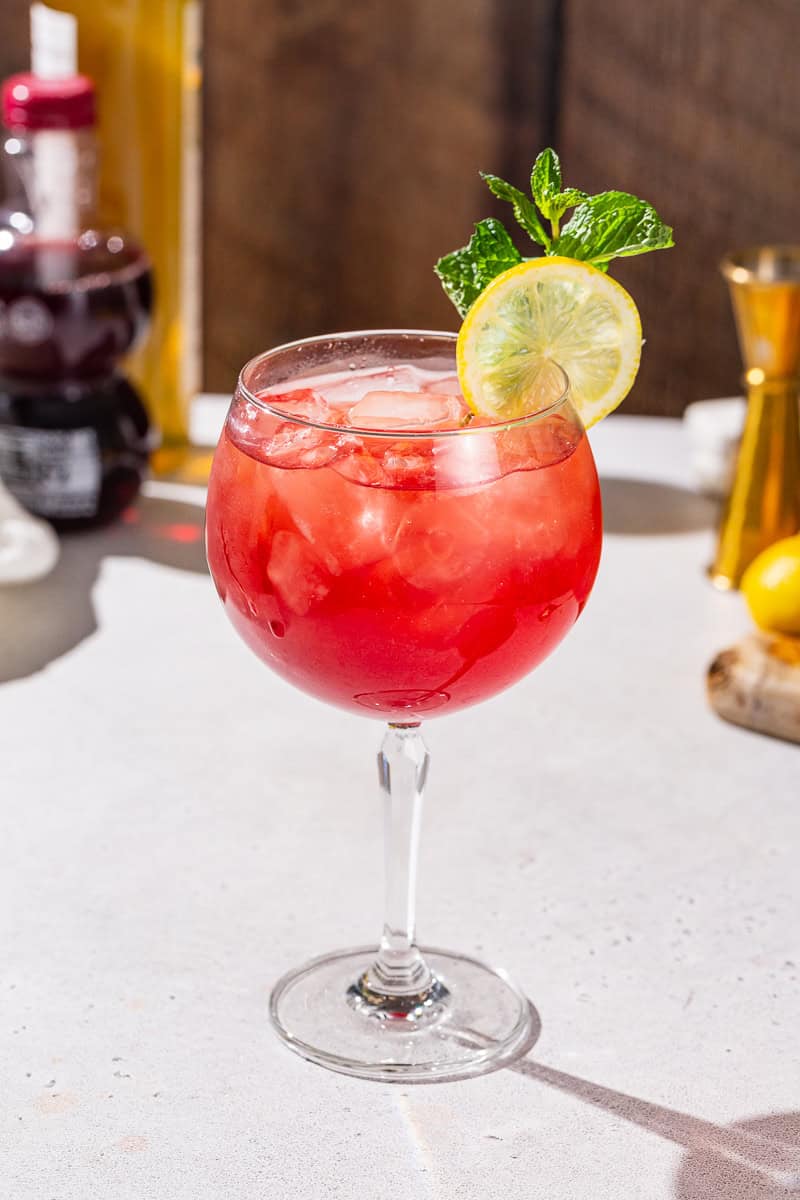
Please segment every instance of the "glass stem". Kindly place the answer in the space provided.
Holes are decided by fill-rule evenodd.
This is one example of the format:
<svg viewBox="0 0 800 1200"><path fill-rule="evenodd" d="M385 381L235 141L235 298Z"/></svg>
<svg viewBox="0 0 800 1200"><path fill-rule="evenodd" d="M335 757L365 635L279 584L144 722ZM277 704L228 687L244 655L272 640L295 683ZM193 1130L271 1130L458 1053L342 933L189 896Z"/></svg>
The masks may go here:
<svg viewBox="0 0 800 1200"><path fill-rule="evenodd" d="M418 998L429 992L434 982L432 974L415 943L415 893L422 801L430 757L418 724L389 724L378 757L379 780L384 802L385 876L385 903L383 932L377 956L364 981L366 988L378 997Z"/></svg>

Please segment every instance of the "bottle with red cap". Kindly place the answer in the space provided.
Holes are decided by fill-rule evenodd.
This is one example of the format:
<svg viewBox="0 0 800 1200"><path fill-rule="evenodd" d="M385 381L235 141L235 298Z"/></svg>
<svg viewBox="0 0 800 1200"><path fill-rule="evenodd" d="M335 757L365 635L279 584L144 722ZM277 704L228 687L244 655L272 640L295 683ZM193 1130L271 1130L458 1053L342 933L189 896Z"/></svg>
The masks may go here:
<svg viewBox="0 0 800 1200"><path fill-rule="evenodd" d="M115 517L139 491L153 441L149 421L138 394L119 369L119 361L145 333L152 301L151 270L144 250L121 231L100 229L95 218L96 147L94 86L89 78L71 72L56 60L52 74L21 74L8 79L2 87L2 117L6 132L1 150L7 195L0 211L0 478L11 493L31 511L63 529L99 524Z"/></svg>

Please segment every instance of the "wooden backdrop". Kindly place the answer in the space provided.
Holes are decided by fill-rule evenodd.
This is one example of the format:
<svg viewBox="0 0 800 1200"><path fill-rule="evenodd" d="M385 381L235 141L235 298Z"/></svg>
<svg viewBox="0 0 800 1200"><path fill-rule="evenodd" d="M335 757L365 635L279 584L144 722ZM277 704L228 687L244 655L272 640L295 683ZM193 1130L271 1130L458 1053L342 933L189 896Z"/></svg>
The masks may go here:
<svg viewBox="0 0 800 1200"><path fill-rule="evenodd" d="M647 340L641 375L627 410L678 413L692 398L729 393L738 387L739 364L727 298L716 268L721 254L736 243L795 239L800 190L800 3L792 0L505 0L406 0L393 6L367 0L206 0L205 187L205 380L211 389L228 390L243 359L279 340L327 330L392 324L454 327L456 319L430 270L437 256L467 240L473 220L497 211L476 174L482 167L524 184L534 152L548 141L560 150L569 182L593 191L618 186L650 198L675 227L678 248L615 267L640 304ZM0 72L25 66L26 0L3 0L0 9Z"/></svg>

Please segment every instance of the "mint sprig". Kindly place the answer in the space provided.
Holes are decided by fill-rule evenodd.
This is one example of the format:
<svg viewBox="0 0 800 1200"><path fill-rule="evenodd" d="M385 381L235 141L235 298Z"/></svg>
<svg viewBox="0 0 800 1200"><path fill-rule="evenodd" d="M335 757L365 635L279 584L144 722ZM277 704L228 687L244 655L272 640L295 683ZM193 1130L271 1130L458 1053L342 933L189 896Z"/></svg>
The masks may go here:
<svg viewBox="0 0 800 1200"><path fill-rule="evenodd" d="M613 259L670 247L674 244L671 228L663 223L652 205L630 194L619 191L609 191L590 196L576 188L564 188L559 157L553 149L547 148L538 155L531 174L531 197L495 175L481 174L494 196L511 203L515 218L531 239L549 255L560 255L585 261L605 272ZM445 291L463 318L477 297L495 277L523 260L502 223L493 217L478 223L468 245L440 259L434 268ZM569 208L575 208L572 216L562 229L561 219Z"/></svg>

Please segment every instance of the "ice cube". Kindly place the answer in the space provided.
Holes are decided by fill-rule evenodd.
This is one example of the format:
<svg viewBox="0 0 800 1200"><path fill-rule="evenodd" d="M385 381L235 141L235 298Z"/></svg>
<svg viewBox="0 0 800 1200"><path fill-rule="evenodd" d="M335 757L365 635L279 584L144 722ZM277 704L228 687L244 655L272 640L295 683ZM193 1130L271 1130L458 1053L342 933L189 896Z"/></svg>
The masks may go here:
<svg viewBox="0 0 800 1200"><path fill-rule="evenodd" d="M536 495L531 493L529 478L538 474L525 472L476 488L473 492L443 491L416 497L397 538L393 556L398 572L411 586L436 595L449 604L492 604L500 602L514 580L535 578L543 558L558 552L564 540L561 530L541 529L541 524L554 521L550 504L544 513L536 513Z"/></svg>
<svg viewBox="0 0 800 1200"><path fill-rule="evenodd" d="M342 450L333 464L333 469L345 478L366 487L393 491L430 490L438 486L437 465L435 457L433 439L383 438L359 437L344 437Z"/></svg>
<svg viewBox="0 0 800 1200"><path fill-rule="evenodd" d="M420 386L423 392L461 397L461 389L457 375L441 375L427 381Z"/></svg>
<svg viewBox="0 0 800 1200"><path fill-rule="evenodd" d="M484 485L500 477L504 472L498 458L497 442L492 434L469 429L455 437L439 439L436 445L436 474L437 486L441 489L453 489L470 490Z"/></svg>
<svg viewBox="0 0 800 1200"><path fill-rule="evenodd" d="M302 616L324 600L330 589L330 576L309 543L298 534L285 530L279 530L273 538L267 572L269 579L283 602L292 612Z"/></svg>
<svg viewBox="0 0 800 1200"><path fill-rule="evenodd" d="M387 488L391 486L391 480L383 466L381 447L376 447L376 453L361 445L346 441L342 453L332 465L334 470L346 479L369 488Z"/></svg>
<svg viewBox="0 0 800 1200"><path fill-rule="evenodd" d="M390 556L398 527L402 520L401 498L382 488L355 487L336 472L327 471L311 476L289 471L275 473L274 486L294 524L332 575L371 564Z"/></svg>
<svg viewBox="0 0 800 1200"><path fill-rule="evenodd" d="M288 469L317 468L327 465L338 454L339 442L336 434L329 429L318 428L317 424L305 424L310 422L339 427L344 424L344 415L330 405L320 393L309 387L282 393L262 393L262 398L273 407L298 420L282 422L270 413L262 413L262 418L258 423L258 441L254 443L254 448L260 457L271 465Z"/></svg>
<svg viewBox="0 0 800 1200"><path fill-rule="evenodd" d="M458 428L463 414L463 406L457 398L428 392L373 390L364 395L362 399L349 409L348 418L351 426L363 429L386 430L428 430L450 428Z"/></svg>
<svg viewBox="0 0 800 1200"><path fill-rule="evenodd" d="M488 567L492 552L492 533L481 521L475 519L468 498L441 493L417 501L397 539L394 556L395 565L401 576L414 587L436 594L453 602L483 603L490 600L497 586L495 575Z"/></svg>
<svg viewBox="0 0 800 1200"><path fill-rule="evenodd" d="M377 387L387 390L415 390L419 385L419 377L417 372L411 365L399 364L395 366L389 365L375 369L357 369L346 373L342 372L326 377L319 377L314 381L318 389L322 391L329 402L346 410L351 405L357 402L367 393Z"/></svg>
<svg viewBox="0 0 800 1200"><path fill-rule="evenodd" d="M392 442L383 457L383 465L392 488L406 490L432 490L438 486L437 464L434 454L435 448L430 441L421 442Z"/></svg>
<svg viewBox="0 0 800 1200"><path fill-rule="evenodd" d="M264 393L261 398L272 408L280 410L289 416L312 422L336 426L344 424L344 417L340 410L330 404L324 394L314 388L301 388L279 393L273 392Z"/></svg>
<svg viewBox="0 0 800 1200"><path fill-rule="evenodd" d="M457 488L464 492L500 475L492 440L457 437L437 438L435 428L429 437L404 437L402 431L397 431L397 437L378 437L347 435L342 438L342 447L332 465L334 470L348 479L368 487L405 491L427 491Z"/></svg>
<svg viewBox="0 0 800 1200"><path fill-rule="evenodd" d="M517 471L526 471L553 466L570 455L581 438L581 432L573 420L558 414L551 414L527 423L518 423L497 430L491 435L495 442L498 461L504 475Z"/></svg>
<svg viewBox="0 0 800 1200"><path fill-rule="evenodd" d="M290 470L319 468L329 465L335 458L341 449L341 438L329 431L310 426L284 422L277 425L270 436L257 446L259 456L270 465Z"/></svg>
<svg viewBox="0 0 800 1200"><path fill-rule="evenodd" d="M445 529L433 528L428 530L416 530L412 533L406 533L399 542L395 560L398 571L407 582L422 590L448 594L453 586L464 573L470 569L469 553L470 547L462 549Z"/></svg>

